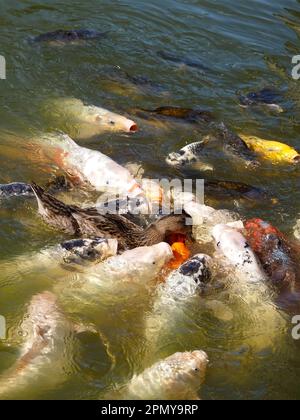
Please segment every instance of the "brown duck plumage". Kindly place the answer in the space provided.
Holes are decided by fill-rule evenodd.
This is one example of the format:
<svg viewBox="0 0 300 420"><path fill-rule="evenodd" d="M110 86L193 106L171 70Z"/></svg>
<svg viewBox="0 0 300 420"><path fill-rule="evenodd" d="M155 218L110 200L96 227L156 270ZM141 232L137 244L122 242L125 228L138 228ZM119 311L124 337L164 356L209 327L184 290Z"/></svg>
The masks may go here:
<svg viewBox="0 0 300 420"><path fill-rule="evenodd" d="M67 205L57 199L44 191L44 189L33 183L32 188L38 201L39 213L48 224L55 228L76 236L95 237L114 238L118 240L120 250L127 249L132 249L141 246L150 246L158 243L167 241L169 235L173 233L180 233L184 234L191 239L192 235L192 227L185 225L187 214L175 215L171 215L165 216L145 229L128 220L127 218L121 215L107 214L103 215L98 212L96 208L82 209L76 206Z"/></svg>

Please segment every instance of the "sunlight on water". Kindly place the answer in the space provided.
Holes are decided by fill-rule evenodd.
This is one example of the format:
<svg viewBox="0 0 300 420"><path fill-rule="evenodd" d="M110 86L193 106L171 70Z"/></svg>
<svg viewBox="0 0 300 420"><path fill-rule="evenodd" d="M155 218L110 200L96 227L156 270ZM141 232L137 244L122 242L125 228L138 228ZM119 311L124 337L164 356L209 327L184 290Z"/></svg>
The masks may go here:
<svg viewBox="0 0 300 420"><path fill-rule="evenodd" d="M157 179L164 177L191 177L240 182L264 189L268 199L238 198L207 187L206 203L217 208L238 212L243 218L258 217L265 218L291 237L300 211L299 167L292 165L279 166L266 161L254 171L221 154L219 148L213 148L207 162L214 170L203 173L197 167L186 169L167 166L165 159L170 152L177 152L186 144L200 140L208 134L207 127L174 119L145 118L145 111L164 106L178 106L210 111L238 133L281 141L299 149L299 132L300 82L292 79L292 56L299 54L300 5L298 0L270 1L199 0L107 1L57 1L12 0L1 2L0 55L6 58L6 80L1 80L0 135L1 183L34 181L44 186L61 172L32 140L45 132L64 131L84 146L105 153L122 165L132 163L141 165L146 177ZM127 278L123 272L116 274L105 263L96 269L68 266L41 258L41 251L70 238L46 226L36 214L36 203L31 197L15 197L8 200L0 195L0 311L7 323L7 340L0 341L0 398L92 399L105 398L126 398L126 386L134 374L139 374L159 360L179 351L205 350L210 361L200 395L204 399L254 399L300 398L299 375L300 370L299 343L291 338L291 316L275 308L273 293L262 285L250 285L216 267L209 293L191 298L179 304L168 297L168 304L159 304L160 279L154 269L140 276L134 272ZM58 296L58 304L73 327L65 333L65 348L57 365L40 370L33 380L25 375L10 390L6 374L18 358L25 337L22 327L32 297L47 290ZM133 134L105 131L71 118L69 98L79 99L87 104L103 107L134 121L141 130ZM34 43L32 37L54 30L88 28L108 33L103 39L65 46ZM239 107L238 95L273 87L283 93L282 106L286 112L278 114L266 110ZM215 252L210 236L213 225L208 220L196 230L200 251L211 255ZM64 201L87 205L95 200L87 191L60 194ZM228 212L217 214L214 223L236 221L240 216Z"/></svg>

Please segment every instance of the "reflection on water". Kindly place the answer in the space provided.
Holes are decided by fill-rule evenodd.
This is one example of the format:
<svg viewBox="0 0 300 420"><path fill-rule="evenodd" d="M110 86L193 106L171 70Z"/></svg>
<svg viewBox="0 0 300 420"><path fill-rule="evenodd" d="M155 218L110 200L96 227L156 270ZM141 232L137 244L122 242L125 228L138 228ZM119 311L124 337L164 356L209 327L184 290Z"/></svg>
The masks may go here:
<svg viewBox="0 0 300 420"><path fill-rule="evenodd" d="M84 145L106 153L120 163L141 163L146 176L157 179L167 176L203 176L197 168L184 170L168 167L165 162L166 155L208 134L206 128L199 125L167 119L142 118L137 111L165 106L178 106L208 110L238 133L282 141L298 149L300 84L291 78L292 56L299 53L300 4L295 0L273 2L268 0L236 1L185 0L145 1L53 1L13 0L2 4L0 52L7 59L7 80L1 81L0 134L1 183L15 181L48 183L58 171L30 145L28 139L44 131L63 130L78 140L85 134L52 107L51 100L58 98L74 98L112 110L135 120L141 129L133 135L104 132L82 141ZM57 388L47 386L47 381L41 381L37 398L104 398L117 392L135 373L139 373L159 359L178 351L202 349L208 353L210 362L206 381L201 391L202 398L299 398L299 374L300 364L298 343L292 340L290 317L278 311L272 303L272 296L241 284L211 290L209 295L192 301L178 311L172 321L163 323L163 333L150 352L145 326L151 316L156 294L155 284L149 287L129 285L115 289L85 288L82 273L53 266L46 270L35 264L39 250L63 241L64 236L46 227L36 216L36 204L32 199L16 198L9 201L0 197L0 257L2 262L0 278L0 311L7 319L10 346L5 342L0 343L0 372L4 371L16 361L21 339L16 336L20 322L33 295L46 290L56 291L66 314L76 324L92 326L100 330L100 337L91 329L77 333L67 380ZM245 202L230 198L209 196L211 205L238 210L244 217L264 217L290 236L299 212L299 168L293 165L279 167L265 162L257 170L247 170L215 150L211 157L212 172L204 172L207 178L241 182L265 189L274 202ZM107 38L83 44L56 47L31 43L30 37L60 28L89 28L108 32ZM239 106L238 95L266 88L276 88L283 96L281 105L286 112L275 114L263 109L243 108ZM203 252L212 252L204 239ZM29 397L29 391L23 390L21 397Z"/></svg>

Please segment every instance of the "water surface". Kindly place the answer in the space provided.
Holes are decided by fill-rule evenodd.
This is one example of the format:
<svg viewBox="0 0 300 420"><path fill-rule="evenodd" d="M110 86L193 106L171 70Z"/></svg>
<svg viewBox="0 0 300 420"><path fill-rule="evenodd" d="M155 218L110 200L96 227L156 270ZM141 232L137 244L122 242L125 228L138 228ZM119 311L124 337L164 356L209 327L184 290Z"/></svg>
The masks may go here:
<svg viewBox="0 0 300 420"><path fill-rule="evenodd" d="M75 97L129 116L138 108L151 108L168 105L207 109L238 132L283 141L299 149L299 127L300 84L291 78L292 56L299 53L300 6L297 0L272 1L266 0L239 1L203 0L126 1L118 0L57 1L1 0L0 33L0 53L7 59L7 81L1 81L0 132L0 183L34 180L44 184L53 176L54 168L33 158L34 152L27 149L25 138L38 132L58 129L67 131L75 137L74 128L65 124L60 117L55 118L47 102L52 97ZM225 324L199 310L191 321L189 317L152 355L148 356L143 330L145 313L151 308L151 296L139 291L137 295L120 303L108 296L99 299L99 306L65 301L65 308L73 317L97 324L109 343L109 352L114 355L114 363L109 356L106 345L92 334L81 334L68 381L57 389L48 389L41 384L41 398L102 398L149 364L176 351L198 348L206 349L211 361L202 395L203 399L230 398L299 398L299 346L290 337L289 319L271 347L262 345L251 347L247 339L247 331L260 337L260 343L268 342L268 330L239 299L230 303L240 316ZM139 120L141 131L134 136L104 134L84 143L88 146L108 154L120 163L142 162L146 176L153 177L186 175L166 167L165 158L168 153L202 137L198 127L182 124L165 130L152 127ZM216 171L209 177L243 182L266 188L270 195L279 199L277 204L258 203L254 206L240 205L241 215L267 218L290 236L300 208L299 169L289 166L278 169L266 164L256 171L234 170L230 160L216 154L213 159ZM36 204L30 200L16 199L0 204L0 257L4 266L13 259L59 241L63 236L47 228L36 216ZM54 278L45 272L20 274L19 270L4 276L0 273L0 313L6 316L11 334L15 330L32 295L53 286ZM105 40L57 48L32 44L29 37L61 28L88 28L109 32ZM280 115L241 109L236 94L264 88L273 87L284 93L283 107L287 111ZM11 365L17 356L18 348L1 343L0 372ZM162 58L161 51L200 63L204 69L180 65ZM126 74L149 79L149 84L135 85L118 76ZM234 203L218 202L219 207L234 207ZM28 396L25 389L23 399Z"/></svg>

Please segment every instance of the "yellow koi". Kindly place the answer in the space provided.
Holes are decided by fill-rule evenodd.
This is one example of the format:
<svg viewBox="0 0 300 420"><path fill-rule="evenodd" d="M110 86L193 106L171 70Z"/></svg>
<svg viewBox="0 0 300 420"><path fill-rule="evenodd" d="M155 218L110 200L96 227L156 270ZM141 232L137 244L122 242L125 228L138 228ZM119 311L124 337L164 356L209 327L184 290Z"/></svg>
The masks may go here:
<svg viewBox="0 0 300 420"><path fill-rule="evenodd" d="M293 148L281 142L262 139L254 136L248 136L241 134L240 136L246 143L249 148L260 155L265 159L273 161L275 163L291 163L300 161L300 154Z"/></svg>

